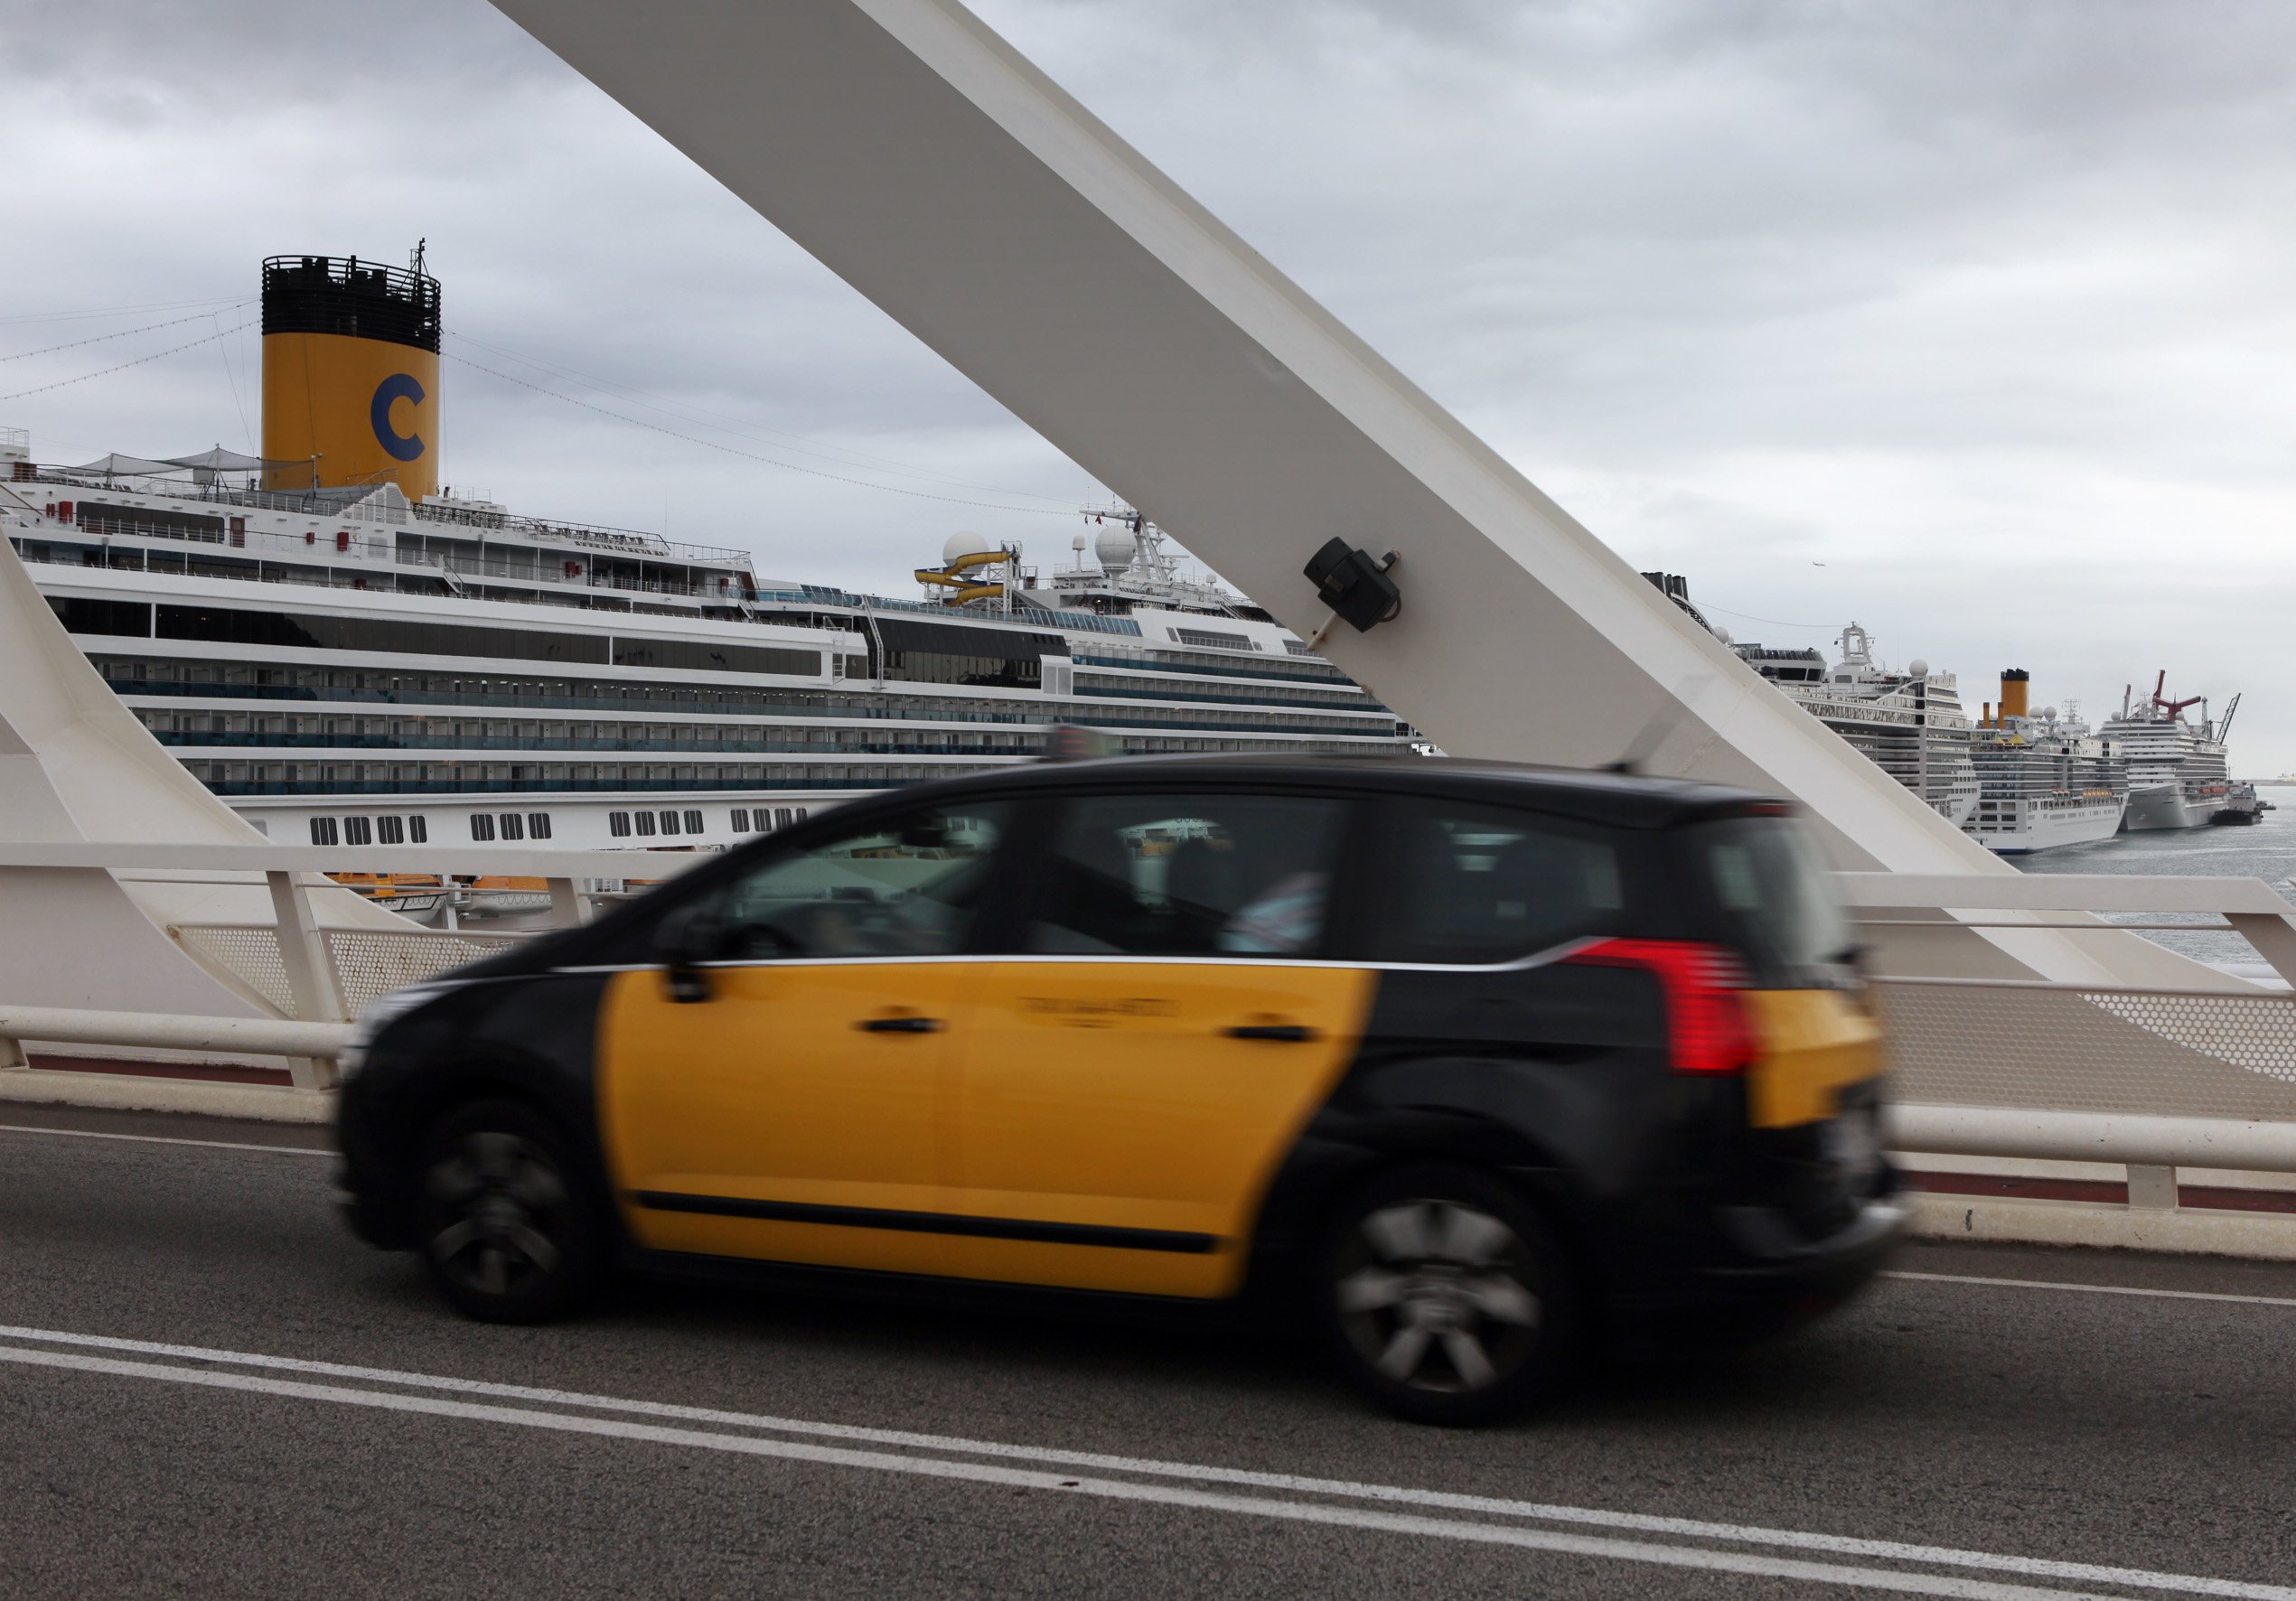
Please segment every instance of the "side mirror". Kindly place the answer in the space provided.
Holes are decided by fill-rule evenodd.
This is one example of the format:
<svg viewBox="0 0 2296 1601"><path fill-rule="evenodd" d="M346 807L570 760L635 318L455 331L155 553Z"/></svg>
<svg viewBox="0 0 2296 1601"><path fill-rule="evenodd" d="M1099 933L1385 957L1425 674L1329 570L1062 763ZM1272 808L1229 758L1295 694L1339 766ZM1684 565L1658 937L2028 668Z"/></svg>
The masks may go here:
<svg viewBox="0 0 2296 1601"><path fill-rule="evenodd" d="M680 905L663 917L653 932L653 952L663 964L665 985L670 1000L687 1005L709 1000L714 991L703 964L717 959L722 950L724 929L713 908L706 901Z"/></svg>

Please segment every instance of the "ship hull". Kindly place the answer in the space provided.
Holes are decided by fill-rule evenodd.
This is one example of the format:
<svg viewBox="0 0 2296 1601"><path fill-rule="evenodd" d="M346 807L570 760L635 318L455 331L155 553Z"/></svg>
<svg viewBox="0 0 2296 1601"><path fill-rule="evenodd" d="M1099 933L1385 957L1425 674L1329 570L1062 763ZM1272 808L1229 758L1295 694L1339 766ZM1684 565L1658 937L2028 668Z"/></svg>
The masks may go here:
<svg viewBox="0 0 2296 1601"><path fill-rule="evenodd" d="M1971 830L1973 837L1998 855L2013 856L2100 841L2113 838L2122 829L2125 802L2118 799L2086 806L2036 810L2021 815L2011 828Z"/></svg>
<svg viewBox="0 0 2296 1601"><path fill-rule="evenodd" d="M2210 822L2218 803L2216 800L2196 800L2188 798L2178 784L2165 784L2132 790L2123 829L2128 832L2182 830L2206 826Z"/></svg>

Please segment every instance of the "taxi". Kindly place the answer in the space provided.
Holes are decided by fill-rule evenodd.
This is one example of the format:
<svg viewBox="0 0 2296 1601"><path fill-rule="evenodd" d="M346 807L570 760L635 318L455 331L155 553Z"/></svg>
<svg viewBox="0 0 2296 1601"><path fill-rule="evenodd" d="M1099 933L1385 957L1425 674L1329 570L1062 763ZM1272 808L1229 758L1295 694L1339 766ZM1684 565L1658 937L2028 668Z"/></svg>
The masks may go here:
<svg viewBox="0 0 2296 1601"><path fill-rule="evenodd" d="M1692 782L1448 760L1201 757L1058 763L913 787L843 807L723 855L611 914L383 999L362 1021L345 1068L339 1129L349 1221L370 1244L418 1251L445 1300L473 1318L523 1323L572 1313L617 1269L1237 1307L1316 1333L1347 1378L1394 1412L1434 1423L1486 1422L1538 1400L1590 1350L1693 1328L1741 1337L1816 1315L1875 1273L1904 1219L1877 1136L1883 1055L1848 922L1789 807L1753 793Z"/></svg>

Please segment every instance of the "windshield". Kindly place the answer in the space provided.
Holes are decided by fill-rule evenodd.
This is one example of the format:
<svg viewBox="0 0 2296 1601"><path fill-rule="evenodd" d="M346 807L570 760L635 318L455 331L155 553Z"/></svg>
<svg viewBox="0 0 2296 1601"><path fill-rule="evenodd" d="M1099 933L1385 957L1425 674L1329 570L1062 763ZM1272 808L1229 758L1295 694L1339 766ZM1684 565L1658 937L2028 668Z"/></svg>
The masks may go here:
<svg viewBox="0 0 2296 1601"><path fill-rule="evenodd" d="M1790 988L1837 987L1855 981L1851 966L1858 935L1813 847L1791 819L1755 816L1702 825L1692 830L1697 864L1712 903L1719 908L1758 987Z"/></svg>

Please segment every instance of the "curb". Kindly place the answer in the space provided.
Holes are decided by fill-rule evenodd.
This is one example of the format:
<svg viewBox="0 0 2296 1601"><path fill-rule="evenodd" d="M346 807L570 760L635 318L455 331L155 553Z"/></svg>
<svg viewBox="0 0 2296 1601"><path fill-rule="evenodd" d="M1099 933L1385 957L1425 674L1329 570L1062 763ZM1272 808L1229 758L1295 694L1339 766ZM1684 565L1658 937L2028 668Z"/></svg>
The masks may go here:
<svg viewBox="0 0 2296 1601"><path fill-rule="evenodd" d="M2176 1209L2137 1208L2118 1204L1910 1192L1903 1197L1913 1204L1907 1232L1918 1239L2112 1248L2278 1260L2296 1260L2296 1215L2183 1207Z"/></svg>
<svg viewBox="0 0 2296 1601"><path fill-rule="evenodd" d="M125 1074L36 1070L0 1072L0 1103L43 1104L127 1110L173 1112L297 1124L327 1124L333 1122L336 1096L333 1091L199 1080L130 1076Z"/></svg>

